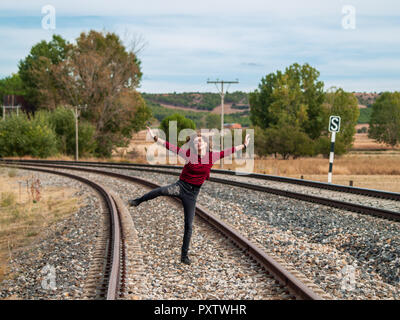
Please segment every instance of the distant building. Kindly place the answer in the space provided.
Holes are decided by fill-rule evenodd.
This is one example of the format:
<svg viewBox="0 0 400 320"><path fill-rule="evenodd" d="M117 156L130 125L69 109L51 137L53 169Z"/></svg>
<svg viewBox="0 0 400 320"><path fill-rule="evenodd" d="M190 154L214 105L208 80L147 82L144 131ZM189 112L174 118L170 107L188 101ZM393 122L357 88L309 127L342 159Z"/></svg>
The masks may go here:
<svg viewBox="0 0 400 320"><path fill-rule="evenodd" d="M34 112L36 108L32 105L27 102L23 96L17 95L5 95L3 96L3 100L2 102L4 106L20 106L22 111L26 112L26 113L30 112Z"/></svg>
<svg viewBox="0 0 400 320"><path fill-rule="evenodd" d="M224 124L224 128L231 129L240 129L242 128L241 124L237 123L226 123L228 124Z"/></svg>

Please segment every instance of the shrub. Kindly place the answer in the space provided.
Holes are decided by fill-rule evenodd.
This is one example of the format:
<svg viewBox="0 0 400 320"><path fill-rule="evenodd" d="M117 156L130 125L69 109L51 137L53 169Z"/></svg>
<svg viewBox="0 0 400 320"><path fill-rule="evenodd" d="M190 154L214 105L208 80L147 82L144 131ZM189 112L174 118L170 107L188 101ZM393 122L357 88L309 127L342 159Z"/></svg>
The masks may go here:
<svg viewBox="0 0 400 320"><path fill-rule="evenodd" d="M53 155L57 152L57 138L55 133L49 125L45 117L40 116L30 119L23 113L18 116L14 115L7 117L5 121L0 122L0 157L11 156L22 156L29 155L36 157L44 158Z"/></svg>
<svg viewBox="0 0 400 320"><path fill-rule="evenodd" d="M10 192L2 192L1 194L1 198L0 203L1 207L8 207L15 204L16 200L16 197L14 193Z"/></svg>
<svg viewBox="0 0 400 320"><path fill-rule="evenodd" d="M47 118L50 125L57 135L57 147L59 152L64 154L75 155L75 119L74 114L71 109L64 107L59 107L52 111L40 111L43 116ZM86 121L79 119L78 126L78 141L79 153L80 155L87 154L92 154L96 148L96 142L94 138L95 134L95 130L94 126Z"/></svg>
<svg viewBox="0 0 400 320"><path fill-rule="evenodd" d="M181 130L186 129L191 129L195 130L196 129L196 125L195 124L192 120L187 118L182 115L181 115L177 113L174 114L163 119L163 120L160 125L160 129L162 129L165 133L168 141L169 139L170 141L169 132L169 122L172 121L177 121L177 137L179 137L179 134ZM184 141L178 141L178 145L181 146L186 142Z"/></svg>
<svg viewBox="0 0 400 320"><path fill-rule="evenodd" d="M8 176L11 177L15 177L17 174L17 170L13 168L8 171Z"/></svg>
<svg viewBox="0 0 400 320"><path fill-rule="evenodd" d="M257 154L264 155L273 154L273 153L282 155L283 159L287 159L291 156L295 158L302 156L312 156L314 153L314 142L300 128L288 126L287 124L282 124L280 127L274 126L264 130L256 126L255 135L255 146Z"/></svg>

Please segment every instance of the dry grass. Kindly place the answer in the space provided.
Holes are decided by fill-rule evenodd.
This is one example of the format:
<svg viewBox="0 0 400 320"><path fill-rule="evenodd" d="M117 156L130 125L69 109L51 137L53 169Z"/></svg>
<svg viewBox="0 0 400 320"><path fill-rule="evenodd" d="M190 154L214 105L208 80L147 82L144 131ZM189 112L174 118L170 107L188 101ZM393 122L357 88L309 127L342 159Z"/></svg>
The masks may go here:
<svg viewBox="0 0 400 320"><path fill-rule="evenodd" d="M351 154L335 159L333 167L333 183L337 184L348 185L351 179L354 186L396 192L400 192L400 153L390 153L370 154L362 153L360 154ZM303 179L327 182L329 160L322 158L302 158L294 160L280 160L268 159L254 159L254 172L275 175L299 178L303 175ZM224 169L234 170L236 166L233 162L232 164L224 164ZM219 164L215 164L213 168L220 168Z"/></svg>
<svg viewBox="0 0 400 320"><path fill-rule="evenodd" d="M400 152L381 152L379 153L354 153L339 157L334 160L333 171L333 183L337 184L348 185L351 179L354 186L396 192L400 192ZM303 177L304 179L327 182L327 178L329 165L329 159L320 157L316 158L304 158L285 160L269 158L259 159L255 159L253 172L297 178ZM239 166L233 160L231 164L225 163L223 168L230 170L236 169L241 170ZM144 163L144 158L139 158L133 163ZM219 169L220 165L217 162L212 168ZM175 166L180 164L173 163Z"/></svg>
<svg viewBox="0 0 400 320"><path fill-rule="evenodd" d="M334 159L333 173L337 175L400 175L400 153L394 154L351 154ZM254 172L261 173L284 176L305 175L320 175L327 174L330 160L322 158L303 158L284 160L269 158L254 160ZM234 162L231 164L226 164L223 168L232 170L236 167ZM219 164L215 164L214 168L219 168Z"/></svg>
<svg viewBox="0 0 400 320"><path fill-rule="evenodd" d="M353 181L353 186L358 187L371 189L384 190L394 192L400 192L400 175L336 175L334 174L332 179L334 184L349 185L350 181ZM316 181L327 182L327 174L323 175L304 175L304 179ZM295 178L299 178L298 174L297 176L292 176Z"/></svg>
<svg viewBox="0 0 400 320"><path fill-rule="evenodd" d="M6 173L8 171L1 167L0 178L0 281L4 278L8 271L7 264L15 251L30 245L40 234L44 230L50 225L72 213L77 211L82 202L79 198L73 197L75 190L56 187L51 187L45 188L40 191L41 196L39 201L34 202L30 188L27 188L26 179L31 176L17 176L9 177Z"/></svg>
<svg viewBox="0 0 400 320"><path fill-rule="evenodd" d="M357 133L355 136L355 141L353 145L353 150L392 150L394 149L385 144L376 142L375 140L368 138L368 134L366 133Z"/></svg>
<svg viewBox="0 0 400 320"><path fill-rule="evenodd" d="M356 152L343 156L335 158L334 162L333 171L334 179L340 179L336 182L348 185L348 180L360 181L364 187L372 187L372 185L380 185L381 187L376 189L399 191L397 186L400 182L397 182L400 175L400 152L396 151L386 151L384 152ZM258 159L254 160L254 172L300 178L302 175L309 178L312 177L319 181L326 181L329 164L329 160L321 157L305 158L283 160L270 158ZM147 163L144 156L133 158L113 157L111 161L118 162ZM81 161L110 161L110 159L85 158ZM229 169L233 170L236 168L235 163L224 165L224 169ZM217 162L213 168L217 169L221 167ZM73 160L63 156L62 160ZM383 183L378 183L379 179Z"/></svg>

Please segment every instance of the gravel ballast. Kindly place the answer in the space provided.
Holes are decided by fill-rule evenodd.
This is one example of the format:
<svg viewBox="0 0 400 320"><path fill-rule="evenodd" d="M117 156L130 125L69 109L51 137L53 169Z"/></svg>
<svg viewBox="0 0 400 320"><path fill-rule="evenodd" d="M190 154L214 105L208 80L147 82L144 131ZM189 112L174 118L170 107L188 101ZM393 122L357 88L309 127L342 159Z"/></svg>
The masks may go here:
<svg viewBox="0 0 400 320"><path fill-rule="evenodd" d="M95 243L101 229L103 210L101 201L95 191L86 185L71 179L51 174L36 172L37 171L18 170L18 174L21 178L34 175L40 179L42 187L65 187L79 190L72 196L83 198L83 205L74 213L50 225L47 229L42 231L29 247L18 250L13 256L10 262L10 277L0 283L0 298L25 299L83 299L85 279L87 278Z"/></svg>
<svg viewBox="0 0 400 320"><path fill-rule="evenodd" d="M339 299L399 299L400 295L400 224L388 220L288 198L207 181L203 186L198 197L198 203L208 209L233 226L249 239L262 245L266 250L284 259L330 294ZM176 181L179 177L157 173L112 169L113 171L144 178L163 185ZM363 196L348 194L346 200L350 202ZM332 191L323 190L326 194ZM378 198L370 201L380 201Z"/></svg>
<svg viewBox="0 0 400 320"><path fill-rule="evenodd" d="M268 300L275 299L294 299L280 284L271 277L253 261L247 257L228 240L215 230L196 217L193 226L193 232L189 254L193 264L189 266L180 263L180 252L183 234L183 207L167 197L159 197L130 209L131 215L138 234L141 247L142 271L140 275L141 285L136 287L136 291L130 294L136 299L263 299ZM82 172L81 175L100 183L117 193L126 202L151 190L142 186L118 179L95 174Z"/></svg>
<svg viewBox="0 0 400 320"><path fill-rule="evenodd" d="M400 212L400 201L386 199L382 199L361 195L342 192L300 185L276 181L259 179L245 175L226 175L218 173L211 173L211 177L213 177L230 181L235 181L249 183L287 191L328 198L341 201L383 209L398 212ZM181 169L162 168L162 170L176 173L180 173ZM179 179L177 175L175 179ZM140 171L140 168L136 170Z"/></svg>
<svg viewBox="0 0 400 320"><path fill-rule="evenodd" d="M198 196L198 203L218 216L251 240L265 248L266 252L284 260L328 293L339 299L400 299L400 223L270 194L206 181ZM134 295L138 299L289 299L288 295L273 280L269 281L256 265L249 260L244 262L239 251L231 249L232 245L196 218L190 252L193 262L190 267L178 263L183 232L183 208L164 197L160 197L130 210L141 244L144 269L141 283ZM14 257L16 265L25 259L29 262L23 272L27 279L0 284L0 298L14 294L34 298L39 297L60 299L81 297L82 290L75 285L83 280L89 264L90 249L82 246L81 237L84 233L90 240L90 222L94 225L94 218L90 221L76 221L59 226L66 229L71 225L84 231L65 232L72 240L70 244L60 242L59 238L53 237L55 245L50 248L50 241L37 244L43 255L50 255L45 258L32 252L27 257ZM116 192L124 201L141 195L149 190L138 185L113 178L91 174L83 173L80 175L93 178ZM60 264L57 278L66 279L54 293L44 292L40 288L40 271L48 261L55 261ZM386 200L326 190L321 190L326 196L337 197L341 200L390 209ZM175 182L179 177L135 170L106 169L108 170L139 177L164 185ZM76 250L82 249L82 265L84 270L79 278L74 274L80 274L71 262L74 243L81 243ZM59 181L61 185L71 179L49 175L51 181ZM100 201L93 195L84 195L98 205L100 211ZM256 180L243 177L228 177L247 182ZM260 181L270 187L279 182ZM65 274L64 269L73 274L70 278ZM316 188L293 186L306 190ZM66 255L58 258L61 251ZM12 287L11 294L6 289ZM32 282L39 282L39 287Z"/></svg>

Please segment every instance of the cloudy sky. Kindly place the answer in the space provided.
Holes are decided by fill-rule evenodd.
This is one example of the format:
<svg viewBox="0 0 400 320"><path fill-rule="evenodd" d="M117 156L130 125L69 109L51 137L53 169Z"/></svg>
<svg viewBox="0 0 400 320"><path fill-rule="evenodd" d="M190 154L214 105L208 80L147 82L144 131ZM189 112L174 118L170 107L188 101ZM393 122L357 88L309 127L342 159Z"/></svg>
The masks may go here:
<svg viewBox="0 0 400 320"><path fill-rule="evenodd" d="M72 0L66 1L0 0L0 77L5 77L18 70L18 61L26 56L32 46L41 40L50 40L54 32L72 42L81 32L92 29L116 32L128 43L130 39L137 37L144 39L146 45L140 54L144 75L140 90L146 92L161 92L216 91L215 87L206 83L207 79L240 80L239 84L232 86L230 90L252 91L257 88L261 78L269 73L281 70L293 63L308 63L319 70L326 87L336 86L351 91L369 91L400 90L400 1L396 0L306 0L302 1L288 0L205 0L199 1L185 0ZM41 13L46 4L55 8L55 29L42 27L48 25L47 12Z"/></svg>

